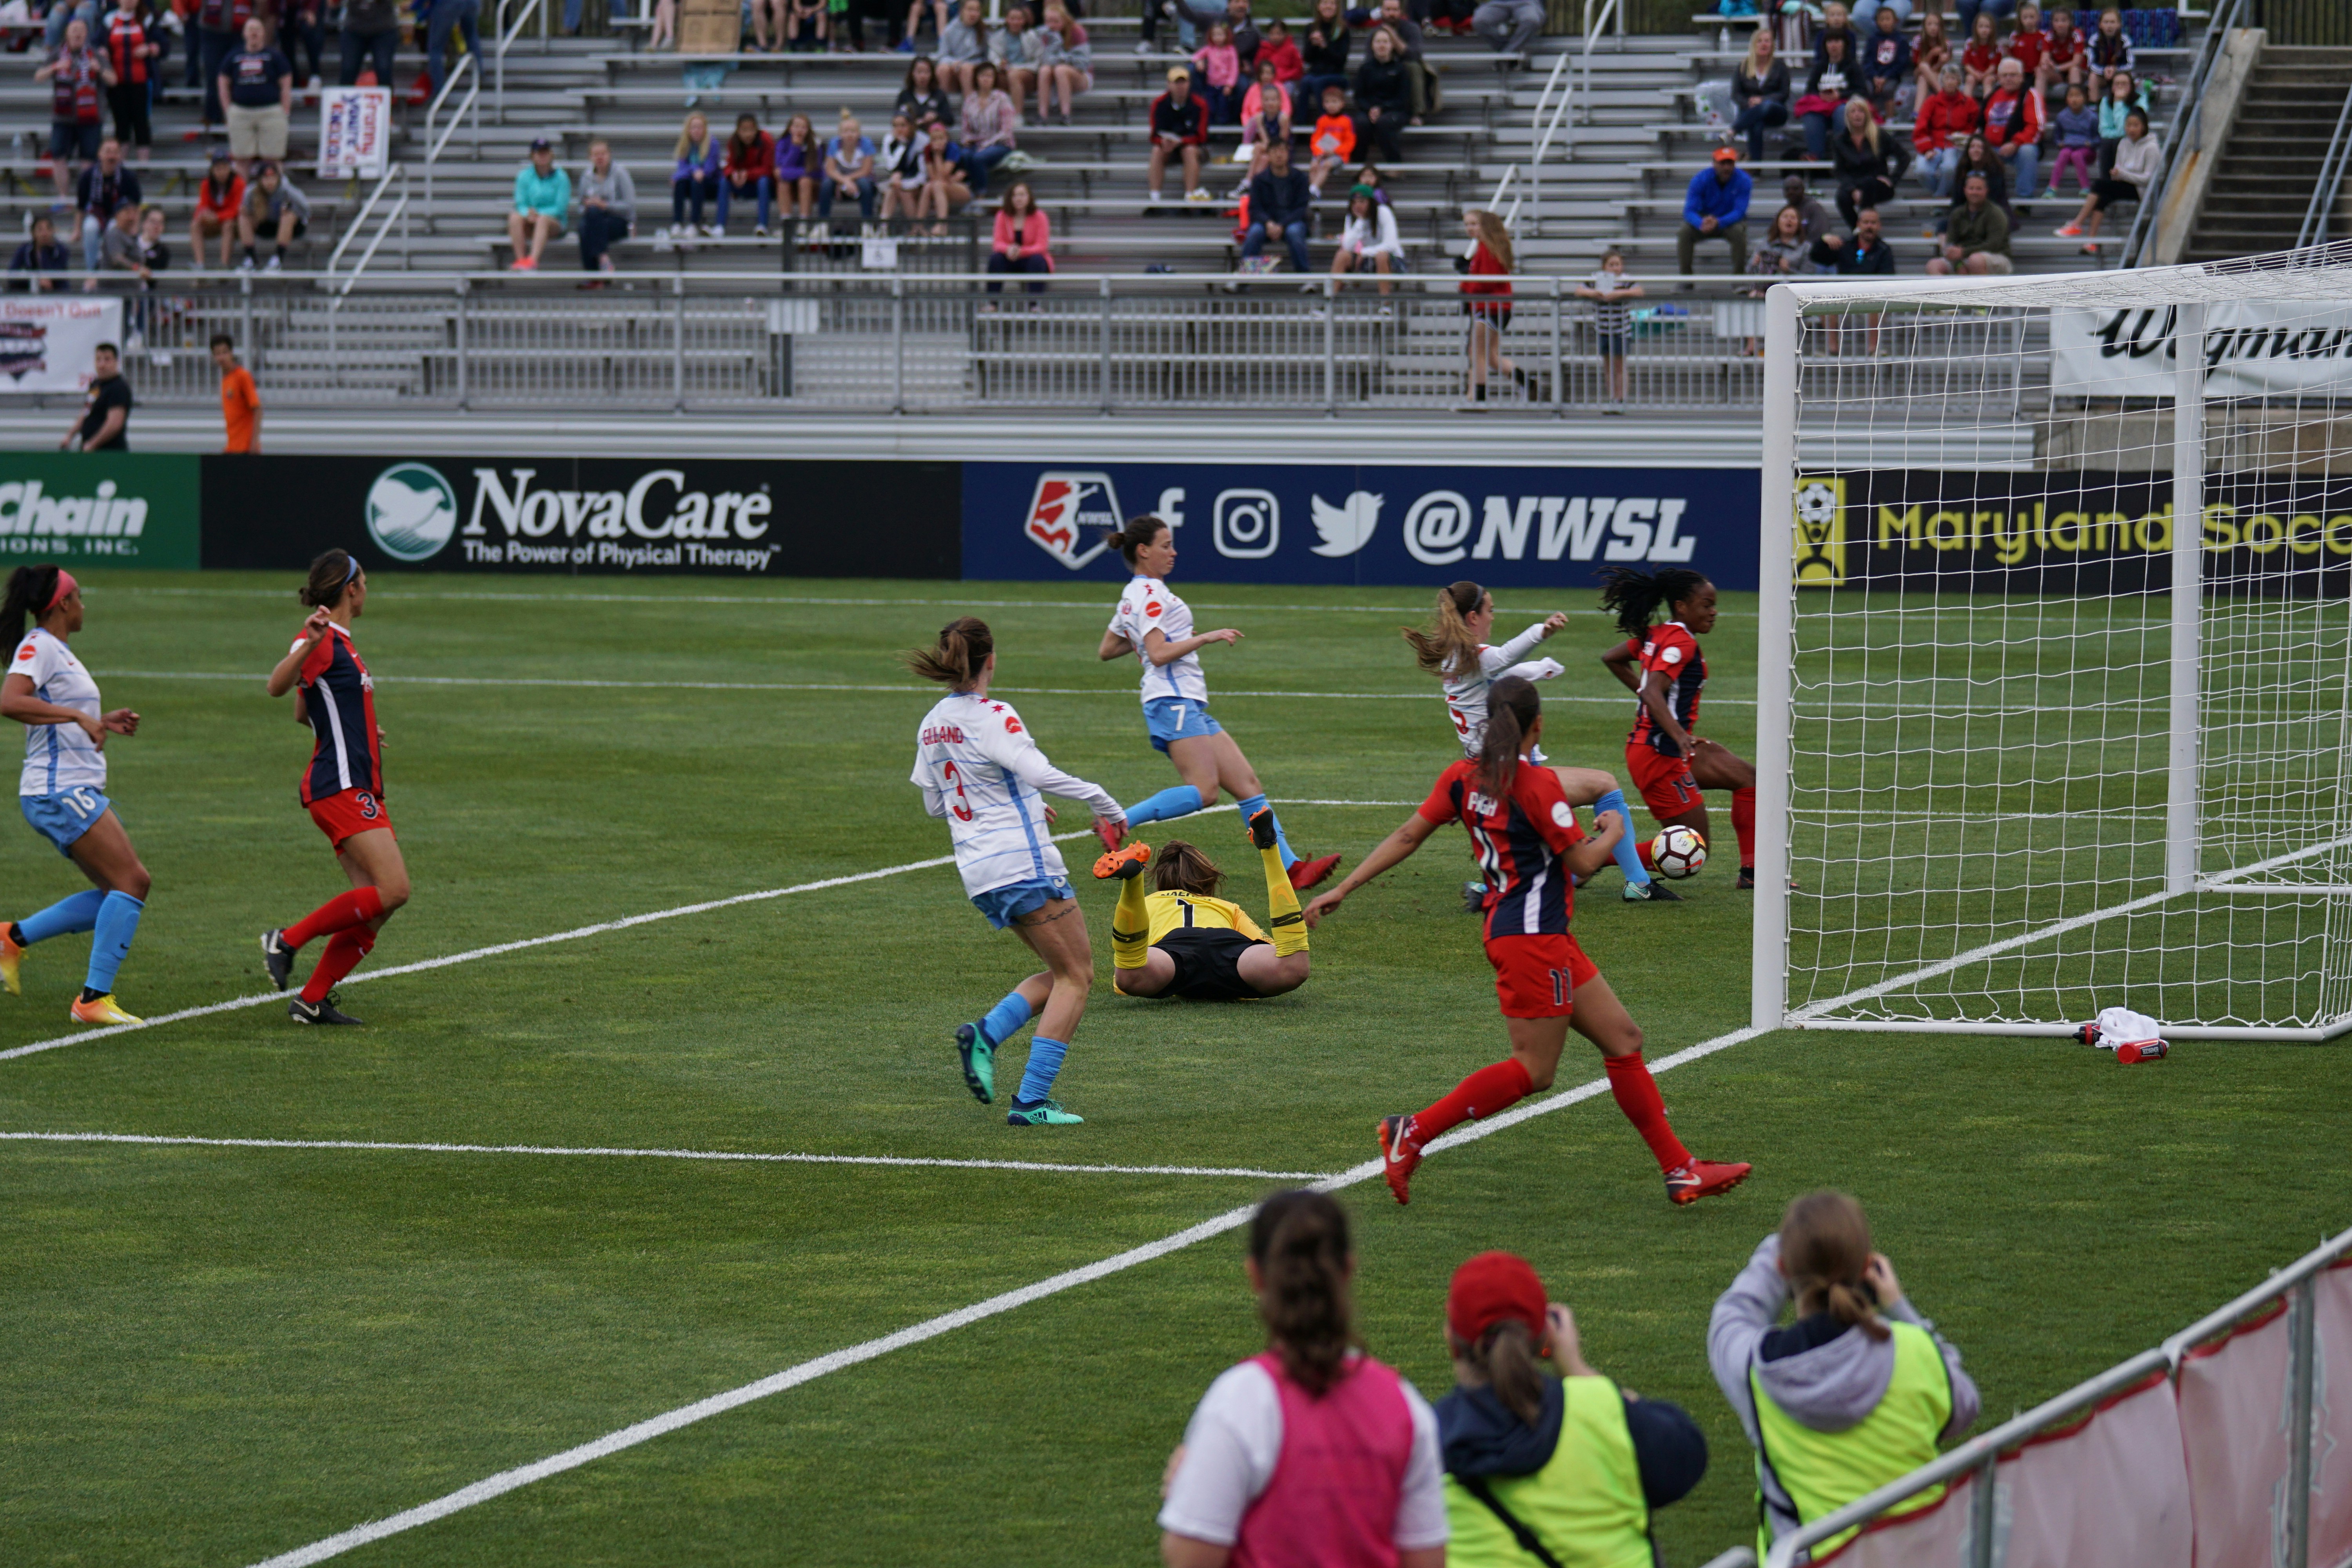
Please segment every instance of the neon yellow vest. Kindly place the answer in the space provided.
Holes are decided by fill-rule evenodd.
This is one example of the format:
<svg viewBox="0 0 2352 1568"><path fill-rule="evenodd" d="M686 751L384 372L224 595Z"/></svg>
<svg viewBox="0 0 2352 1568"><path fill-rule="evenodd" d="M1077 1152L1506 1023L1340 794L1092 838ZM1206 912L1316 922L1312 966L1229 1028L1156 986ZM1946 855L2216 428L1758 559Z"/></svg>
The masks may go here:
<svg viewBox="0 0 2352 1568"><path fill-rule="evenodd" d="M1566 1568L1652 1568L1649 1517L1621 1393L1609 1378L1595 1375L1564 1378L1565 1412L1559 1443L1545 1467L1528 1476L1488 1479L1494 1496L1538 1536ZM1447 1550L1449 1568L1529 1568L1538 1563L1487 1507L1448 1475L1444 1487L1451 1536Z"/></svg>
<svg viewBox="0 0 2352 1568"><path fill-rule="evenodd" d="M1757 1460L1759 1479L1758 1553L1760 1560L1771 1542L1762 1492L1768 1468L1805 1522L1822 1517L1936 1458L1939 1436L1952 1415L1952 1395L1948 1371L1931 1335L1915 1324L1890 1321L1895 1351L1894 1371L1886 1391L1869 1415L1851 1428L1830 1434L1804 1426L1773 1403L1751 1364L1749 1381L1762 1441ZM1924 1508L1943 1497L1940 1484L1916 1494L1887 1511L1891 1517ZM1811 1549L1824 1554L1857 1533L1850 1530Z"/></svg>

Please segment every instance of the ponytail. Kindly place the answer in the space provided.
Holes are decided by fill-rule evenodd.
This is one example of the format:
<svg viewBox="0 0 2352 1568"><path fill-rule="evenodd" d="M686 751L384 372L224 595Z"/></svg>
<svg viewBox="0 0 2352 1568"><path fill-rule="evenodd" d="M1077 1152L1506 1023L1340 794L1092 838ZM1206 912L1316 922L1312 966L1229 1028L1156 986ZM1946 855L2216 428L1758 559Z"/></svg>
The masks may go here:
<svg viewBox="0 0 2352 1568"><path fill-rule="evenodd" d="M1858 1328L1872 1340L1885 1341L1892 1332L1877 1313L1874 1295L1864 1279L1872 1254L1871 1235L1861 1206L1852 1196L1837 1191L1820 1191L1792 1200L1779 1228L1781 1269L1790 1287L1801 1317L1826 1312L1844 1326Z"/></svg>
<svg viewBox="0 0 2352 1568"><path fill-rule="evenodd" d="M1220 891L1224 875L1201 848L1186 840L1169 840L1155 853L1150 871L1155 890L1188 893L1202 897L1213 897Z"/></svg>
<svg viewBox="0 0 2352 1568"><path fill-rule="evenodd" d="M299 602L312 608L331 606L339 600L349 584L360 575L361 567L355 557L348 551L338 549L321 553L311 563L305 584L298 593Z"/></svg>
<svg viewBox="0 0 2352 1568"><path fill-rule="evenodd" d="M1527 1326L1514 1318L1495 1323L1476 1342L1462 1346L1460 1356L1482 1375L1502 1403L1523 1423L1533 1426L1542 1419L1544 1380L1538 1365L1537 1345Z"/></svg>
<svg viewBox="0 0 2352 1568"><path fill-rule="evenodd" d="M1465 679L1477 671L1477 644L1466 625L1466 617L1475 613L1486 598L1486 590L1478 584L1465 579L1437 592L1434 619L1428 628L1402 628L1402 636L1414 650L1417 663L1424 673L1441 679Z"/></svg>
<svg viewBox="0 0 2352 1568"><path fill-rule="evenodd" d="M993 651L992 635L987 624L976 617L962 616L943 626L934 647L911 649L900 656L907 668L919 677L948 685L954 691L969 690Z"/></svg>
<svg viewBox="0 0 2352 1568"><path fill-rule="evenodd" d="M1136 567L1136 551L1151 543L1169 525L1155 514L1140 514L1130 519L1119 529L1108 531L1103 536L1105 544L1117 548L1130 569Z"/></svg>
<svg viewBox="0 0 2352 1568"><path fill-rule="evenodd" d="M1328 1194L1293 1189L1266 1199L1253 1220L1248 1249L1263 1280L1259 1309L1268 1330L1269 1346L1279 1357L1288 1376L1314 1396L1327 1393L1343 1375L1347 1353L1357 1344L1348 1281L1351 1254L1345 1212Z"/></svg>
<svg viewBox="0 0 2352 1568"><path fill-rule="evenodd" d="M1631 637L1643 637L1659 607L1686 600L1708 581L1703 574L1686 568L1668 567L1648 572L1630 565L1603 569L1599 574L1605 583L1600 607L1613 613L1618 628Z"/></svg>
<svg viewBox="0 0 2352 1568"><path fill-rule="evenodd" d="M1540 700L1532 683L1519 676L1504 676L1488 689L1488 715L1474 778L1482 791L1499 799L1512 788L1525 737L1540 717Z"/></svg>
<svg viewBox="0 0 2352 1568"><path fill-rule="evenodd" d="M28 618L37 623L55 595L61 569L54 564L16 567L7 579L4 600L0 600L0 630L5 630L6 646L11 650L24 637Z"/></svg>

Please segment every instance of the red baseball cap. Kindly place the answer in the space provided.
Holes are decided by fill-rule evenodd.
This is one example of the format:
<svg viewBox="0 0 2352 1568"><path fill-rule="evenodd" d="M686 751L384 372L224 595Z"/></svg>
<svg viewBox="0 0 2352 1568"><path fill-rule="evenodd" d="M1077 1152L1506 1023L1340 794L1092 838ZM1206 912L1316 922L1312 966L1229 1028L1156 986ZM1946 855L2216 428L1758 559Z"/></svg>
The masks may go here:
<svg viewBox="0 0 2352 1568"><path fill-rule="evenodd" d="M1717 147L1713 154L1714 162L1738 162L1738 154L1735 149L1727 145Z"/></svg>
<svg viewBox="0 0 2352 1568"><path fill-rule="evenodd" d="M1538 1347L1545 1338L1548 1300L1542 1282L1531 1266L1521 1257L1503 1251L1489 1251L1473 1257L1458 1268L1452 1278L1446 1303L1447 1324L1461 1340L1475 1342L1497 1323L1515 1321L1523 1323Z"/></svg>

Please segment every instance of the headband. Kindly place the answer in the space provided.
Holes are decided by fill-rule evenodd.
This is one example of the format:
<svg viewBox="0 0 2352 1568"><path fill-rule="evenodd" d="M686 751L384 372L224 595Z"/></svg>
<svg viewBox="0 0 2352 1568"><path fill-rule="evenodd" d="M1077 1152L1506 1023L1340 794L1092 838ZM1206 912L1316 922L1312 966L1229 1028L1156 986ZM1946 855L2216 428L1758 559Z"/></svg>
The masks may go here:
<svg viewBox="0 0 2352 1568"><path fill-rule="evenodd" d="M61 567L58 571L57 585L40 613L45 616L55 609L66 595L78 588L78 584L70 573Z"/></svg>
<svg viewBox="0 0 2352 1568"><path fill-rule="evenodd" d="M360 564L353 554L347 551L346 557L349 568L345 576L338 585L338 592L348 585L360 573Z"/></svg>

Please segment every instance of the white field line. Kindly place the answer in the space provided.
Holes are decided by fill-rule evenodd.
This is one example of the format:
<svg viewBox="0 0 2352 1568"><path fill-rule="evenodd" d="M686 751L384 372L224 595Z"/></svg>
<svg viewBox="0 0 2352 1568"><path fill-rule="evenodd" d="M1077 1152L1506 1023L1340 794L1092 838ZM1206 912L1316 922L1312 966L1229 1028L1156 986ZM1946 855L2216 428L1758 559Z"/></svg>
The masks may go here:
<svg viewBox="0 0 2352 1568"><path fill-rule="evenodd" d="M964 598L915 598L697 595L549 594L474 591L399 593L403 600L540 603L710 604L751 605L889 606L1037 609L1064 609L1102 614L1118 595L1108 586L1101 597L1077 601L1045 599L991 601ZM1409 605L1288 604L1221 604L1193 603L1192 608L1231 614L1262 610L1368 614L1428 615L1431 603ZM146 586L104 590L125 595L269 598L282 601L286 595L280 590ZM1573 617L1613 618L1613 612L1595 608L1559 611ZM1555 611L1533 609L1516 610L1497 607L1497 615L1507 618L1521 615L1540 618Z"/></svg>
<svg viewBox="0 0 2352 1568"><path fill-rule="evenodd" d="M1247 1225L1257 1206L1247 1204L1150 1243L803 1363L758 1380L668 1411L528 1465L499 1472L415 1508L362 1524L264 1561L255 1568L303 1568L374 1542L430 1523L546 1478L565 1472L732 1409L1180 1251ZM1491 1135L1530 1119L1608 1093L1605 1077L1516 1108L1440 1138L1429 1147L1433 1153ZM1651 1064L1654 1075L1756 1038L1760 1031L1747 1027L1705 1041ZM1383 1163L1376 1158L1311 1184L1318 1191L1337 1192L1380 1177Z"/></svg>
<svg viewBox="0 0 2352 1568"><path fill-rule="evenodd" d="M649 1148L579 1147L331 1140L291 1140L146 1135L98 1132L0 1131L0 1142L118 1144L275 1150L304 1150L623 1158L709 1162L995 1170L1060 1173L1197 1176L1308 1181L1320 1179L1325 1173L1235 1168L1210 1168L1165 1165L1128 1165L966 1159L773 1152L717 1152Z"/></svg>
<svg viewBox="0 0 2352 1568"><path fill-rule="evenodd" d="M342 984L420 973L546 945L586 938L664 921L954 864L951 854L896 866L676 907L347 976ZM225 1000L145 1018L135 1024L85 1030L0 1051L0 1062L65 1047L212 1015L284 1002L286 994L274 991ZM1286 800L1272 803L1280 805L1378 806L1410 807L1421 803L1394 801ZM1052 836L1058 842L1091 836L1091 828ZM1194 815L1225 814L1236 808L1223 803Z"/></svg>

